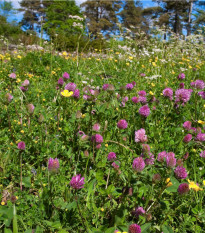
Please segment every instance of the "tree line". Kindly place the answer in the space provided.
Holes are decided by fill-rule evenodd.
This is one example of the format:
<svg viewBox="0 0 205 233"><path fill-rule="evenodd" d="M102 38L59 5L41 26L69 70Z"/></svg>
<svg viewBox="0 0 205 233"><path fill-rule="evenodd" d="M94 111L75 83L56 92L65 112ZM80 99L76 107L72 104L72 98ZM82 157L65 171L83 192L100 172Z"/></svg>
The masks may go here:
<svg viewBox="0 0 205 233"><path fill-rule="evenodd" d="M72 46L72 42L77 40L80 36L82 40L85 36L91 40L95 40L101 38L109 38L113 35L117 35L126 28L133 37L137 38L138 32L144 32L148 37L153 27L158 27L163 28L164 36L165 40L171 31L179 35L185 35L189 36L193 33L197 33L200 28L204 33L205 15L204 9L205 5L205 1L189 0L172 1L162 0L153 0L153 7L143 8L142 1L136 0L88 0L77 7L75 0L33 0L20 0L20 7L16 12L23 12L23 17L17 26L27 33L38 33L41 35L46 34L50 40L57 43L61 46L68 43L68 47ZM0 4L1 8L1 23L0 34L4 33L2 28L7 24L8 15L13 13L12 2L3 0Z"/></svg>

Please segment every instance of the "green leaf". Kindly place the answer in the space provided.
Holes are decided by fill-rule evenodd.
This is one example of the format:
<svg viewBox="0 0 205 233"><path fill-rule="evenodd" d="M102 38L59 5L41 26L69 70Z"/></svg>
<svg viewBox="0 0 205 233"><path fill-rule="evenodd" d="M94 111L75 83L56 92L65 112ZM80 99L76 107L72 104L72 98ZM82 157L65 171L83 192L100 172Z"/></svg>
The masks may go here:
<svg viewBox="0 0 205 233"><path fill-rule="evenodd" d="M165 225L161 227L163 228L162 229L163 233L174 233L174 232L170 226Z"/></svg>
<svg viewBox="0 0 205 233"><path fill-rule="evenodd" d="M13 232L9 229L5 228L4 231L4 233L11 233Z"/></svg>
<svg viewBox="0 0 205 233"><path fill-rule="evenodd" d="M14 204L13 207L13 233L18 233L18 229L17 218L16 209Z"/></svg>
<svg viewBox="0 0 205 233"><path fill-rule="evenodd" d="M24 186L29 188L30 186L31 188L31 178L29 177L23 177L22 182L22 183Z"/></svg>
<svg viewBox="0 0 205 233"><path fill-rule="evenodd" d="M111 227L109 228L104 232L107 233L113 233L115 231L115 227Z"/></svg>
<svg viewBox="0 0 205 233"><path fill-rule="evenodd" d="M141 226L141 233L146 233L149 228L151 227L151 223L147 223Z"/></svg>
<svg viewBox="0 0 205 233"><path fill-rule="evenodd" d="M166 190L170 192L177 192L177 190L179 186L180 183L179 182L176 178L172 177L170 179L171 183L172 181L172 186L168 187Z"/></svg>

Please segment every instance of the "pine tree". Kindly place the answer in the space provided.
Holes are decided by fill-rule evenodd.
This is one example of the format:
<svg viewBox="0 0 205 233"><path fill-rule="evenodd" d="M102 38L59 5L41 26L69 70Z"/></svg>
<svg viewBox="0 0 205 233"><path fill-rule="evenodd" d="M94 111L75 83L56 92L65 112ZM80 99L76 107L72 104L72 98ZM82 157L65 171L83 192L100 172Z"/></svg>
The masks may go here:
<svg viewBox="0 0 205 233"><path fill-rule="evenodd" d="M88 32L91 33L94 38L96 38L98 33L102 32L103 34L108 36L110 33L115 31L116 27L116 23L118 22L117 13L121 7L122 3L122 1L118 1L108 0L107 1L101 0L89 0L80 5L83 9L86 16L86 19L88 28Z"/></svg>

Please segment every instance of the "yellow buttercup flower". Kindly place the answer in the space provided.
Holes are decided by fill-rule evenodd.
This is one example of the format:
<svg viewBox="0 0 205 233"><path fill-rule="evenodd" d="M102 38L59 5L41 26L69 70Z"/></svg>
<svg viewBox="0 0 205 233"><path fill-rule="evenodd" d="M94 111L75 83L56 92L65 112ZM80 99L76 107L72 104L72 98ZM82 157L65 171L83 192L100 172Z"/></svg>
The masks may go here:
<svg viewBox="0 0 205 233"><path fill-rule="evenodd" d="M154 95L154 94L151 90L149 93L150 95Z"/></svg>
<svg viewBox="0 0 205 233"><path fill-rule="evenodd" d="M190 181L188 178L189 186L189 188L192 189L196 191L202 191L203 189L198 186L194 181Z"/></svg>
<svg viewBox="0 0 205 233"><path fill-rule="evenodd" d="M105 147L108 147L108 144L105 144Z"/></svg>
<svg viewBox="0 0 205 233"><path fill-rule="evenodd" d="M170 178L168 178L166 179L167 187L169 187L173 185L171 181L170 183Z"/></svg>
<svg viewBox="0 0 205 233"><path fill-rule="evenodd" d="M3 201L2 200L1 205L5 205L5 202Z"/></svg>
<svg viewBox="0 0 205 233"><path fill-rule="evenodd" d="M102 213L104 210L104 208L101 208Z"/></svg>
<svg viewBox="0 0 205 233"><path fill-rule="evenodd" d="M61 95L65 97L69 97L73 95L73 91L69 92L68 90L63 90L65 91L61 92Z"/></svg>
<svg viewBox="0 0 205 233"><path fill-rule="evenodd" d="M205 180L203 180L203 184L205 187Z"/></svg>
<svg viewBox="0 0 205 233"><path fill-rule="evenodd" d="M205 121L199 120L198 119L198 123L203 125L204 123L205 125Z"/></svg>

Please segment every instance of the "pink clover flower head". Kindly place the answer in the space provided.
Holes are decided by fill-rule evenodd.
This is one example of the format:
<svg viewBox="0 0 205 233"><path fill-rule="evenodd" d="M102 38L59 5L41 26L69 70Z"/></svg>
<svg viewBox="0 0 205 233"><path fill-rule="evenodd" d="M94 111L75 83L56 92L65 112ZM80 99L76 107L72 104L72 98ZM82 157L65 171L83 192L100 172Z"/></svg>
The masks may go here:
<svg viewBox="0 0 205 233"><path fill-rule="evenodd" d="M15 79L16 79L16 74L15 73L11 73L9 76L10 78Z"/></svg>
<svg viewBox="0 0 205 233"><path fill-rule="evenodd" d="M19 142L17 146L19 150L25 150L25 143L26 142L22 141L20 142Z"/></svg>
<svg viewBox="0 0 205 233"><path fill-rule="evenodd" d="M91 96L87 95L83 95L83 99L86 100L91 100L93 98Z"/></svg>
<svg viewBox="0 0 205 233"><path fill-rule="evenodd" d="M8 92L5 96L5 98L6 102L10 103L13 99L13 96L9 93Z"/></svg>
<svg viewBox="0 0 205 233"><path fill-rule="evenodd" d="M48 171L50 172L54 172L55 174L58 170L60 165L59 164L59 160L57 158L53 159L54 158L49 158L48 165Z"/></svg>
<svg viewBox="0 0 205 233"><path fill-rule="evenodd" d="M190 142L192 138L192 135L191 134L187 134L184 138L183 141L186 143Z"/></svg>
<svg viewBox="0 0 205 233"><path fill-rule="evenodd" d="M128 232L131 233L141 233L141 227L139 225L135 224L131 224L129 227L129 228Z"/></svg>
<svg viewBox="0 0 205 233"><path fill-rule="evenodd" d="M76 84L71 82L71 83L66 84L65 89L65 90L74 91L76 87Z"/></svg>
<svg viewBox="0 0 205 233"><path fill-rule="evenodd" d="M135 86L136 86L136 82L134 81L132 81L132 85Z"/></svg>
<svg viewBox="0 0 205 233"><path fill-rule="evenodd" d="M72 178L70 182L70 186L74 189L80 189L84 188L84 183L85 185L84 179L86 178L82 177L81 178L81 174L79 174L73 177Z"/></svg>
<svg viewBox="0 0 205 233"><path fill-rule="evenodd" d="M29 86L30 83L29 80L26 79L22 84L22 86L26 87Z"/></svg>
<svg viewBox="0 0 205 233"><path fill-rule="evenodd" d="M189 191L189 184L185 183L181 183L183 184L180 184L177 190L180 195L187 194Z"/></svg>
<svg viewBox="0 0 205 233"><path fill-rule="evenodd" d="M177 167L174 172L176 177L176 178L180 179L184 179L187 178L188 175L186 169L185 168L181 166L177 166Z"/></svg>
<svg viewBox="0 0 205 233"><path fill-rule="evenodd" d="M105 90L107 90L109 88L109 84L103 84L103 85L102 89Z"/></svg>
<svg viewBox="0 0 205 233"><path fill-rule="evenodd" d="M28 89L23 86L20 86L21 91L24 92L28 91Z"/></svg>
<svg viewBox="0 0 205 233"><path fill-rule="evenodd" d="M143 207L137 207L137 209L136 207L134 211L132 211L132 213L137 219L139 216L140 215L144 215L145 213L145 209L144 211Z"/></svg>
<svg viewBox="0 0 205 233"><path fill-rule="evenodd" d="M82 131L78 131L77 135L82 137L82 136L86 134Z"/></svg>
<svg viewBox="0 0 205 233"><path fill-rule="evenodd" d="M139 102L139 98L135 96L133 97L131 98L133 99L131 99L134 104L135 102L135 104Z"/></svg>
<svg viewBox="0 0 205 233"><path fill-rule="evenodd" d="M146 159L144 160L146 165L153 165L155 160L154 155L151 153L149 153L149 157L148 158L144 158Z"/></svg>
<svg viewBox="0 0 205 233"><path fill-rule="evenodd" d="M197 89L199 89L203 90L205 88L205 84L204 81L200 80L196 80L195 82L191 82L191 86Z"/></svg>
<svg viewBox="0 0 205 233"><path fill-rule="evenodd" d="M80 97L80 91L81 90L78 89L74 90L73 95L73 96L75 99L79 99Z"/></svg>
<svg viewBox="0 0 205 233"><path fill-rule="evenodd" d="M143 73L140 73L141 78L142 77L145 77L147 75Z"/></svg>
<svg viewBox="0 0 205 233"><path fill-rule="evenodd" d="M119 169L119 165L118 165L114 162L113 161L112 166L113 168L117 170ZM118 162L119 164L119 161Z"/></svg>
<svg viewBox="0 0 205 233"><path fill-rule="evenodd" d="M112 161L116 160L116 153L112 152L111 151L108 155L107 159L108 161Z"/></svg>
<svg viewBox="0 0 205 233"><path fill-rule="evenodd" d="M167 153L166 159L167 167L172 168L176 166L176 161L175 154L172 152L168 152L170 153Z"/></svg>
<svg viewBox="0 0 205 233"><path fill-rule="evenodd" d="M180 83L179 86L180 89L184 89L185 84L184 83Z"/></svg>
<svg viewBox="0 0 205 233"><path fill-rule="evenodd" d="M173 90L170 88L165 88L163 91L163 96L166 97L168 97L171 101L173 98Z"/></svg>
<svg viewBox="0 0 205 233"><path fill-rule="evenodd" d="M183 127L187 130L191 130L191 124L193 124L189 121L187 121L183 123Z"/></svg>
<svg viewBox="0 0 205 233"><path fill-rule="evenodd" d="M134 86L133 85L132 83L128 83L126 86L127 91L128 90L132 90Z"/></svg>
<svg viewBox="0 0 205 233"><path fill-rule="evenodd" d="M101 127L99 123L95 123L97 124L94 124L92 129L94 129L92 130L98 132L99 131Z"/></svg>
<svg viewBox="0 0 205 233"><path fill-rule="evenodd" d="M191 96L191 91L187 89L177 89L175 93L176 103L181 102L181 103L185 103L188 102Z"/></svg>
<svg viewBox="0 0 205 233"><path fill-rule="evenodd" d="M97 135L92 136L91 140L95 142L96 144L100 144L103 143L103 137L99 134L95 134Z"/></svg>
<svg viewBox="0 0 205 233"><path fill-rule="evenodd" d="M142 90L138 92L138 95L144 97L146 96L146 91Z"/></svg>
<svg viewBox="0 0 205 233"><path fill-rule="evenodd" d="M118 121L117 126L119 129L126 129L128 126L128 124L126 120L122 119Z"/></svg>
<svg viewBox="0 0 205 233"><path fill-rule="evenodd" d="M97 144L96 147L96 149L100 149L101 148L101 144Z"/></svg>
<svg viewBox="0 0 205 233"><path fill-rule="evenodd" d="M199 94L198 95L202 97L202 99L205 99L205 91L201 91L197 93Z"/></svg>
<svg viewBox="0 0 205 233"><path fill-rule="evenodd" d="M140 172L143 171L144 167L145 167L145 163L142 157L138 157L134 159L132 167L133 167L133 168L136 172Z"/></svg>
<svg viewBox="0 0 205 233"><path fill-rule="evenodd" d="M70 77L70 75L66 72L64 72L63 77L65 79L69 79Z"/></svg>
<svg viewBox="0 0 205 233"><path fill-rule="evenodd" d="M147 136L145 130L146 129L141 128L140 130L135 131L135 142L139 143L137 142L139 142L143 143L147 141Z"/></svg>
<svg viewBox="0 0 205 233"><path fill-rule="evenodd" d="M165 151L163 151L159 153L158 154L157 160L160 162L164 162L164 157L166 160L167 154L167 152Z"/></svg>
<svg viewBox="0 0 205 233"><path fill-rule="evenodd" d="M139 114L144 117L148 117L150 113L150 108L146 105L144 106L142 106L139 110Z"/></svg>
<svg viewBox="0 0 205 233"><path fill-rule="evenodd" d="M139 96L139 102L143 104L146 104L147 102L147 98L143 96Z"/></svg>
<svg viewBox="0 0 205 233"><path fill-rule="evenodd" d="M205 158L205 150L200 153L200 157Z"/></svg>
<svg viewBox="0 0 205 233"><path fill-rule="evenodd" d="M205 133L198 133L196 137L196 140L201 142L205 141Z"/></svg>
<svg viewBox="0 0 205 233"><path fill-rule="evenodd" d="M58 81L58 85L63 86L64 82L63 78L59 78Z"/></svg>
<svg viewBox="0 0 205 233"><path fill-rule="evenodd" d="M184 73L180 73L177 78L180 80L186 79L185 78L185 74Z"/></svg>
<svg viewBox="0 0 205 233"><path fill-rule="evenodd" d="M128 97L126 96L122 98L122 102L126 103L128 101Z"/></svg>
<svg viewBox="0 0 205 233"><path fill-rule="evenodd" d="M35 108L33 104L28 104L27 107L28 112L31 114L33 113Z"/></svg>

